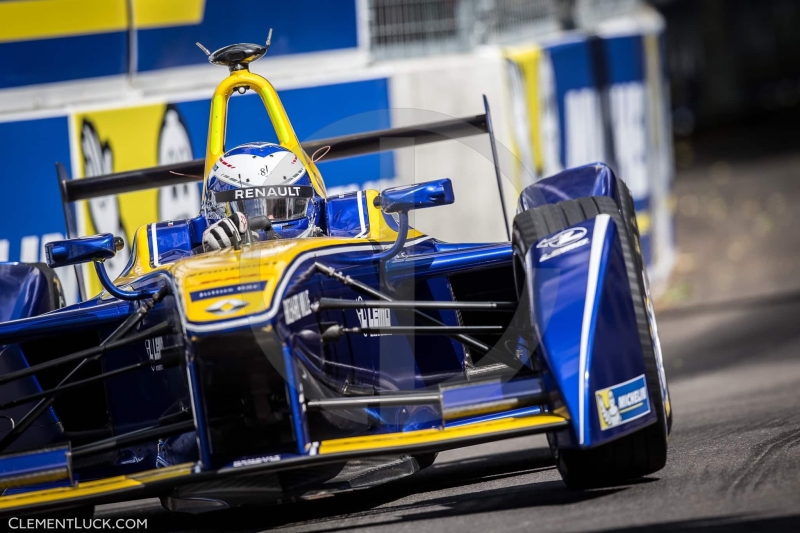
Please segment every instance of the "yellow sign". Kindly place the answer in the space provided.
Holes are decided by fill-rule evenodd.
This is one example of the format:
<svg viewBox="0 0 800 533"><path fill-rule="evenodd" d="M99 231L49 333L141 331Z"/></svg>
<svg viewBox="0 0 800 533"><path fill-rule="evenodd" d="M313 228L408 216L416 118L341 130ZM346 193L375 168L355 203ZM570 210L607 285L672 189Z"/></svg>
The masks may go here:
<svg viewBox="0 0 800 533"><path fill-rule="evenodd" d="M188 132L176 108L163 104L149 105L78 113L72 116L78 162L76 174L81 177L96 176L191 160L193 156ZM78 205L78 231L81 236L107 232L124 238L126 247L105 263L112 280L121 273L128 262L133 237L140 226L162 220L183 219L195 217L199 212L200 195L198 185L188 184L87 200ZM101 287L93 272L87 269L87 298L101 292Z"/></svg>
<svg viewBox="0 0 800 533"><path fill-rule="evenodd" d="M134 23L137 28L150 28L200 24L203 20L205 0L133 0L133 15Z"/></svg>
<svg viewBox="0 0 800 533"><path fill-rule="evenodd" d="M0 43L127 31L129 26L128 0L13 0L0 2L0 21L4 21L0 28ZM133 20L136 28L152 28L200 24L203 20L205 5L205 0L133 0L132 9Z"/></svg>

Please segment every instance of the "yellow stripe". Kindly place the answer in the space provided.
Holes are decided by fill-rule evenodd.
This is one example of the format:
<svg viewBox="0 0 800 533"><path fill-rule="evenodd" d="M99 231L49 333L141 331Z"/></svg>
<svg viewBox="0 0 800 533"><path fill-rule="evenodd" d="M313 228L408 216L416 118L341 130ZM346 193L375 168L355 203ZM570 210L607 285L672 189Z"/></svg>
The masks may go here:
<svg viewBox="0 0 800 533"><path fill-rule="evenodd" d="M70 499L87 496L103 494L140 486L143 484L123 476L100 480L80 483L75 487L64 487L0 497L0 509L5 509Z"/></svg>
<svg viewBox="0 0 800 533"><path fill-rule="evenodd" d="M150 28L170 26L195 25L200 24L203 20L205 0L133 0L133 13L134 23L137 28Z"/></svg>
<svg viewBox="0 0 800 533"><path fill-rule="evenodd" d="M165 468L148 471L129 476L121 476L80 483L74 487L62 487L0 497L0 509L8 509L96 495L106 494L132 488L140 487L152 482L189 475L192 473L192 462Z"/></svg>
<svg viewBox="0 0 800 533"><path fill-rule="evenodd" d="M163 480L186 476L191 474L195 465L194 463L183 463L178 465L146 471L128 476L131 479L145 484Z"/></svg>
<svg viewBox="0 0 800 533"><path fill-rule="evenodd" d="M503 419L441 429L429 429L379 435L338 439L320 442L319 454L328 454L357 451L378 450L389 448L422 444L441 443L476 436L498 434L510 431L549 425L565 421L562 417L547 415L539 415L528 417Z"/></svg>
<svg viewBox="0 0 800 533"><path fill-rule="evenodd" d="M8 42L123 31L127 31L128 19L126 0L33 0L0 2L0 42Z"/></svg>

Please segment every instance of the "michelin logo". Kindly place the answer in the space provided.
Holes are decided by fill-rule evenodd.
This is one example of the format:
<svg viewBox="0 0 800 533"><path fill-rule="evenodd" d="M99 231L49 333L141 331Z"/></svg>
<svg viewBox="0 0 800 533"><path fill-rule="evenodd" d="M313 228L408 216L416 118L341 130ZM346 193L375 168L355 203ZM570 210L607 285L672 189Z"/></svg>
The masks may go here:
<svg viewBox="0 0 800 533"><path fill-rule="evenodd" d="M650 407L645 376L642 375L632 380L595 392L601 430L605 430L616 427L646 415L650 412Z"/></svg>

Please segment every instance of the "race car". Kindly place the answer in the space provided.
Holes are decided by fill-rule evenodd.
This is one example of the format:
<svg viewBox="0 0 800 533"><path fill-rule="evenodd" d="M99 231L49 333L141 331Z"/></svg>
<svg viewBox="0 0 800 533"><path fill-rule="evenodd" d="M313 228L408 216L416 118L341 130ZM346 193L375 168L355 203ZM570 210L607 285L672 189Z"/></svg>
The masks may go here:
<svg viewBox="0 0 800 533"><path fill-rule="evenodd" d="M521 193L509 242L449 244L409 227L408 211L454 203L450 179L328 196L314 158L308 155L324 148L329 159L359 155L392 147L385 139L410 139L419 144L483 134L494 144L490 113L467 118L328 139L300 145L274 87L247 66L266 53L267 46L237 43L209 54L210 62L230 68L212 96L206 158L199 161L73 181L58 167L64 203L190 181L201 172L204 178L203 210L197 218L151 223L137 230L128 267L112 282L104 266L122 244L115 235L78 236L46 244L48 264L0 264L0 513L15 514L86 510L97 504L157 496L169 510L196 512L271 501L311 498L367 487L412 474L432 464L439 451L526 435L546 434L560 475L571 489L607 485L651 474L665 466L672 413L632 198L624 182L601 163L567 170L529 186ZM227 98L250 89L262 99L279 140L225 150ZM92 263L104 290L78 304L65 306L53 268ZM244 169L257 163L268 170L252 176L282 174L279 184L251 181Z"/></svg>

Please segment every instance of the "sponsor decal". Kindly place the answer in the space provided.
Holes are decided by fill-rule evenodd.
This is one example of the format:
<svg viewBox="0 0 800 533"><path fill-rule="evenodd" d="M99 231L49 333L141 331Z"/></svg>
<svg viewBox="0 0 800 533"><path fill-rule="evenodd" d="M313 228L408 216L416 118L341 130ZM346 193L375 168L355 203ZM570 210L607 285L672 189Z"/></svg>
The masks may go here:
<svg viewBox="0 0 800 533"><path fill-rule="evenodd" d="M304 198L308 198L313 197L313 187L309 186L263 186L259 187L248 187L214 193L217 202L227 202L250 199L263 198L291 198L295 197Z"/></svg>
<svg viewBox="0 0 800 533"><path fill-rule="evenodd" d="M309 291L306 290L287 298L282 302L285 322L288 325L293 323L311 314L311 311L309 297Z"/></svg>
<svg viewBox="0 0 800 533"><path fill-rule="evenodd" d="M645 375L633 379L596 392L595 394L601 430L605 430L616 427L646 415L650 412L650 407Z"/></svg>
<svg viewBox="0 0 800 533"><path fill-rule="evenodd" d="M391 326L391 314L390 309L378 308L365 308L355 310L362 328L374 328L387 327ZM366 334L365 332L364 336L380 336L384 334ZM356 301L363 301L363 298L359 296Z"/></svg>
<svg viewBox="0 0 800 533"><path fill-rule="evenodd" d="M145 339L145 346L149 359L154 362L161 360L161 352L163 348L163 337L160 336L153 339ZM151 365L151 370L156 371L163 370L163 364Z"/></svg>
<svg viewBox="0 0 800 533"><path fill-rule="evenodd" d="M589 243L589 238L586 237L587 231L584 227L577 227L565 230L551 237L544 239L537 244L537 248L544 249L552 249L552 251L544 252L539 259L540 263L581 247Z"/></svg>
<svg viewBox="0 0 800 533"><path fill-rule="evenodd" d="M190 293L190 298L192 302L200 300L249 292L256 292L263 291L267 285L267 281L259 281L261 282L256 282L232 285L196 291Z"/></svg>
<svg viewBox="0 0 800 533"><path fill-rule="evenodd" d="M281 460L281 455L272 455L263 457L251 458L243 459L234 461L232 466L235 468L246 466L258 465L260 464L276 462Z"/></svg>
<svg viewBox="0 0 800 533"><path fill-rule="evenodd" d="M580 227L575 227L564 230L552 236L541 241L537 244L537 248L544 248L548 247L553 248L560 248L580 240L586 236L587 232L586 228Z"/></svg>
<svg viewBox="0 0 800 533"><path fill-rule="evenodd" d="M218 315L227 315L236 312L250 304L239 299L226 299L215 303L208 307L205 311Z"/></svg>

